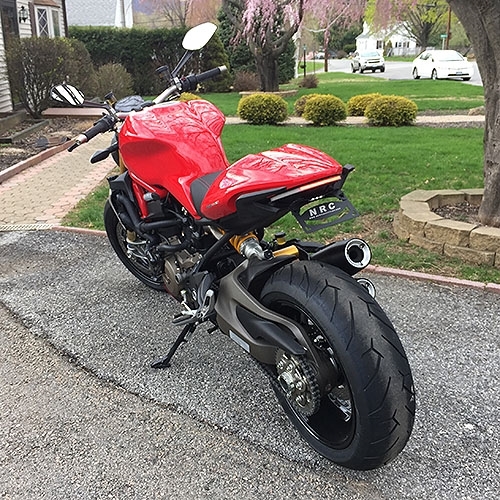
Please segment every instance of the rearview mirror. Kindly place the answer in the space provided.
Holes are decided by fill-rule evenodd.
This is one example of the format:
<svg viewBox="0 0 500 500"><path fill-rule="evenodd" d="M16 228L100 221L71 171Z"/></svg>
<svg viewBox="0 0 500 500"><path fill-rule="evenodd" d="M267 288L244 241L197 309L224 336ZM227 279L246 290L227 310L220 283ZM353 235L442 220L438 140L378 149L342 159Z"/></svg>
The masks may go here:
<svg viewBox="0 0 500 500"><path fill-rule="evenodd" d="M50 96L54 101L62 103L68 105L78 107L83 105L84 101L84 95L82 91L71 85L66 84L62 84L56 86L51 89Z"/></svg>
<svg viewBox="0 0 500 500"><path fill-rule="evenodd" d="M192 28L185 34L182 45L184 49L191 51L199 50L207 44L217 29L217 26L212 23L208 22L199 25Z"/></svg>

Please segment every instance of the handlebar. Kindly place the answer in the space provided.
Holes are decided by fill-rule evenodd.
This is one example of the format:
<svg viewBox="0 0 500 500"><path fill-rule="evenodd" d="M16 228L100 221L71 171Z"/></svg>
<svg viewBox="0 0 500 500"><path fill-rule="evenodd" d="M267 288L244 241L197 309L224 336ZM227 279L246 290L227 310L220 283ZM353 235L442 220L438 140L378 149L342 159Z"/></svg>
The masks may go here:
<svg viewBox="0 0 500 500"><path fill-rule="evenodd" d="M180 91L183 92L195 90L198 84L204 81L215 77L228 70L225 65L203 72L201 74L189 76L177 81L177 83L166 89L164 92L154 99L153 104L158 104L164 101L173 94Z"/></svg>
<svg viewBox="0 0 500 500"><path fill-rule="evenodd" d="M176 80L175 84L168 88L154 100L146 103L145 107L161 103L173 94L177 92L184 92L196 89L198 84L206 80L216 77L227 70L227 66L220 66L196 75L191 75L180 80ZM67 150L71 152L82 144L86 143L99 134L105 132L112 130L115 126L118 120L123 118L121 113L105 114L91 127L76 138L74 143Z"/></svg>
<svg viewBox="0 0 500 500"><path fill-rule="evenodd" d="M69 153L82 144L89 141L101 133L106 132L113 129L116 123L117 119L112 115L103 115L95 124L77 137L74 144L68 148Z"/></svg>
<svg viewBox="0 0 500 500"><path fill-rule="evenodd" d="M185 92L186 91L195 90L198 84L204 81L215 77L228 70L226 66L220 66L207 71L206 71L197 75L192 75L185 78L181 80L181 91Z"/></svg>

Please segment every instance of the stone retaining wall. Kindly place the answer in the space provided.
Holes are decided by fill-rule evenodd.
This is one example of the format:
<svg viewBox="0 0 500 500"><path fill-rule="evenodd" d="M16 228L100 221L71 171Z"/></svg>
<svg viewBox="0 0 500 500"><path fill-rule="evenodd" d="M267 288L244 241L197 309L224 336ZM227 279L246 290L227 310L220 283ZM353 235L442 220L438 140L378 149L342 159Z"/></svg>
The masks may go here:
<svg viewBox="0 0 500 500"><path fill-rule="evenodd" d="M418 246L437 253L456 258L475 264L484 264L500 268L500 228L496 228L447 219L436 214L431 210L442 206L458 204L466 201L473 205L479 205L482 199L483 189L466 189L461 191L449 190L437 190L433 191L417 190L407 194L400 201L400 209L394 218L393 229L398 237Z"/></svg>

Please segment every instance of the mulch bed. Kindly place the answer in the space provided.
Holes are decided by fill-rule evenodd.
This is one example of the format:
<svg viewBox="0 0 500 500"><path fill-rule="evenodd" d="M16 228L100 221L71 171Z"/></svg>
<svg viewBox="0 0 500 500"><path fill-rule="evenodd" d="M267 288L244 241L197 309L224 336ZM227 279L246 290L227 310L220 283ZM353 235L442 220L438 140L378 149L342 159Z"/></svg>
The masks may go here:
<svg viewBox="0 0 500 500"><path fill-rule="evenodd" d="M465 202L454 205L448 205L442 206L433 210L433 212L442 217L453 220L475 224L480 224L478 216L479 206L477 205L472 205L468 202Z"/></svg>
<svg viewBox="0 0 500 500"><path fill-rule="evenodd" d="M78 134L93 124L88 120L66 118L48 119L48 124L29 135L10 144L0 144L0 172L41 152L49 146L55 145L70 139ZM28 120L3 133L1 137L11 137L15 134L24 130L32 126L34 122Z"/></svg>

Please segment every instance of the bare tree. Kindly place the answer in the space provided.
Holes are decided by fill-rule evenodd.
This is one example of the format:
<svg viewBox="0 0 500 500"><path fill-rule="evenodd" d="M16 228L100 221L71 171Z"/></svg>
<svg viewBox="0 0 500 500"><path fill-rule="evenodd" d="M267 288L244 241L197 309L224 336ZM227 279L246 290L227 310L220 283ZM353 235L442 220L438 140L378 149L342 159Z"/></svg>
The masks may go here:
<svg viewBox="0 0 500 500"><path fill-rule="evenodd" d="M190 15L193 2L193 0L156 0L157 10L167 21L169 26L172 27L184 28L188 27L188 19Z"/></svg>
<svg viewBox="0 0 500 500"><path fill-rule="evenodd" d="M445 22L445 18L448 11L448 6L445 0L437 0L430 2L424 0L419 2L408 9L407 13L404 17L404 29L409 37L416 42L417 46L425 49L429 44L429 39L440 30L442 29Z"/></svg>

